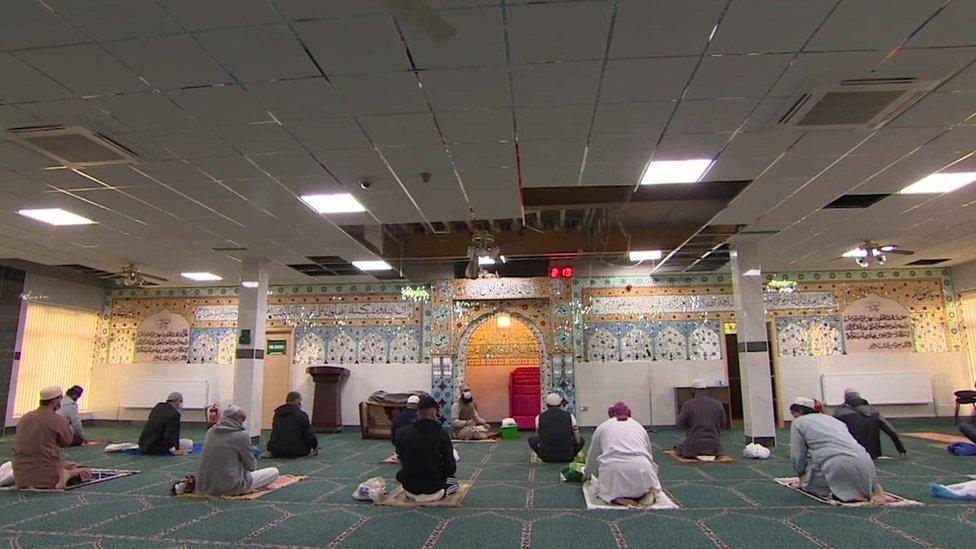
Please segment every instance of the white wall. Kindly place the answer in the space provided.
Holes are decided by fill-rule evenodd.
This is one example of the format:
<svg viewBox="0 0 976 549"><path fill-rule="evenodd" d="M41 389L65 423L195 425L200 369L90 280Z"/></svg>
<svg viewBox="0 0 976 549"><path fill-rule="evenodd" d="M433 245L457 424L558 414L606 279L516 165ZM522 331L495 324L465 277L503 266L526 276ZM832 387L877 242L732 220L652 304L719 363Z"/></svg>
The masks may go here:
<svg viewBox="0 0 976 549"><path fill-rule="evenodd" d="M951 276L953 285L953 289L957 292L971 291L976 290L976 260L951 267Z"/></svg>
<svg viewBox="0 0 976 549"><path fill-rule="evenodd" d="M780 367L778 403L780 417L789 418L789 405L796 396L811 396L818 399L822 398L820 377L822 373L848 373L855 374L910 372L926 372L931 375L935 397L935 405L890 405L877 407L886 417L915 417L952 416L954 408L954 391L970 386L965 354L961 352L942 353L864 353L819 357L780 357ZM870 387L858 387L866 399L870 400Z"/></svg>
<svg viewBox="0 0 976 549"><path fill-rule="evenodd" d="M651 361L596 363L577 363L575 369L577 420L583 426L596 426L607 418L607 410L614 402L623 401L631 408L635 419L646 425L673 425L676 419L674 393L674 387L688 386L693 378L701 378L710 386L718 385L719 380L727 385L725 360L687 361Z"/></svg>

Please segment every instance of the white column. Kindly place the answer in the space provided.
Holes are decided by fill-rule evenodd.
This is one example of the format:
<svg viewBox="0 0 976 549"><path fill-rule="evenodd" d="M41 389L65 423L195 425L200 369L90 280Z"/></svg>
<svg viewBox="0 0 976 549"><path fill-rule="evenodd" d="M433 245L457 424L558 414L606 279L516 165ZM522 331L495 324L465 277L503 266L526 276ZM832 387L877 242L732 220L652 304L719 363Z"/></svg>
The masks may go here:
<svg viewBox="0 0 976 549"><path fill-rule="evenodd" d="M238 340L234 372L233 403L244 409L248 416L247 423L249 433L252 439L259 437L262 423L262 407L263 373L265 346L265 329L267 313L268 260L263 258L250 258L243 262L241 270L241 285L239 289L238 320ZM250 342L240 344L240 335L249 330Z"/></svg>
<svg viewBox="0 0 976 549"><path fill-rule="evenodd" d="M769 444L775 444L775 428L772 381L771 377L761 271L758 242L734 242L731 252L731 265L735 310L744 420L744 431L747 439Z"/></svg>

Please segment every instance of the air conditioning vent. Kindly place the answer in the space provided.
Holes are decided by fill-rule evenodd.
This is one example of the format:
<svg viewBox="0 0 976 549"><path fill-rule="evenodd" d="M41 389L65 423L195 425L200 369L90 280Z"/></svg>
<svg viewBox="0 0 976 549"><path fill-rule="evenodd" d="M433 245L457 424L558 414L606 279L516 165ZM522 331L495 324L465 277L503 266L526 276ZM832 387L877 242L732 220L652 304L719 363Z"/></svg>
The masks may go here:
<svg viewBox="0 0 976 549"><path fill-rule="evenodd" d="M135 153L109 138L80 127L43 126L8 129L15 142L51 158L63 165L75 168L135 163L137 161Z"/></svg>
<svg viewBox="0 0 976 549"><path fill-rule="evenodd" d="M773 119L775 123L769 124L770 129L787 126L805 130L826 129L873 129L879 127L901 113L941 81L943 77L927 77L912 76L885 78L852 78L839 80L807 79L796 94L789 100Z"/></svg>

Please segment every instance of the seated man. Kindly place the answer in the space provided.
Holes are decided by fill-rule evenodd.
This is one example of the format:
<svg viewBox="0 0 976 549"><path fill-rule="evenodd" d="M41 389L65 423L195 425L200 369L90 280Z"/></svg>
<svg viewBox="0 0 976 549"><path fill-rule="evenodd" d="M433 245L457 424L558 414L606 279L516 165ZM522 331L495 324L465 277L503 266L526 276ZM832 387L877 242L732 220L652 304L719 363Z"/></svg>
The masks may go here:
<svg viewBox="0 0 976 549"><path fill-rule="evenodd" d="M608 409L609 418L596 428L591 441L583 478L589 481L594 475L598 476L596 490L598 497L608 503L631 506L652 504L661 488L658 476L658 468L652 456L652 446L647 432L641 424L631 418L631 412L625 403L619 402Z"/></svg>
<svg viewBox="0 0 976 549"><path fill-rule="evenodd" d="M60 387L52 386L43 389L40 393L40 404L37 410L29 412L22 416L17 426L13 450L13 473L15 485L19 488L64 489L70 484L91 480L91 470L63 460L60 448L68 446L73 442L73 434L67 421L55 412L60 408L63 396Z"/></svg>
<svg viewBox="0 0 976 549"><path fill-rule="evenodd" d="M396 440L395 438L397 430L413 423L418 418L417 407L421 397L414 395L410 395L406 401L406 408L395 415L392 421L390 436L391 441L395 446Z"/></svg>
<svg viewBox="0 0 976 549"><path fill-rule="evenodd" d="M294 391L287 393L285 403L274 410L272 429L267 447L268 452L275 457L286 458L295 458L318 454L318 439L312 430L308 416L302 409L302 401L300 393Z"/></svg>
<svg viewBox="0 0 976 549"><path fill-rule="evenodd" d="M459 440L480 440L488 438L492 438L496 435L490 431L488 424L478 413L470 388L463 384L460 388L460 396L453 406L451 422L452 438Z"/></svg>
<svg viewBox="0 0 976 549"><path fill-rule="evenodd" d="M157 403L151 411L147 421L141 433L138 444L140 450L147 455L164 455L170 453L179 455L188 453L192 447L192 440L180 438L180 426L183 397L180 392L173 392L168 396L166 401Z"/></svg>
<svg viewBox="0 0 976 549"><path fill-rule="evenodd" d="M868 501L881 492L877 482L875 466L869 454L852 436L844 424L835 418L816 412L814 399L799 396L789 408L794 418L791 425L791 443L790 450L793 467L800 479L800 488L819 497L832 497L843 502L859 502Z"/></svg>
<svg viewBox="0 0 976 549"><path fill-rule="evenodd" d="M68 421L73 433L73 439L70 446L81 446L86 440L82 423L79 414L78 402L84 390L78 385L74 385L65 392L65 397L62 402L61 406L57 413Z"/></svg>
<svg viewBox="0 0 976 549"><path fill-rule="evenodd" d="M563 401L562 396L556 393L550 393L545 400L547 410L536 417L536 434L529 437L528 442L529 446L543 462L563 463L572 461L583 448L584 440L580 433L575 416L562 408Z"/></svg>
<svg viewBox="0 0 976 549"><path fill-rule="evenodd" d="M869 405L868 401L862 398L856 389L849 388L845 390L843 403L834 411L834 417L844 423L856 441L866 449L871 458L876 460L881 454L881 448L880 431L884 431L891 439L900 455L906 455L907 451L894 428L876 409Z"/></svg>
<svg viewBox="0 0 976 549"><path fill-rule="evenodd" d="M279 475L278 469L271 467L256 469L257 460L250 444L250 437L243 424L247 416L242 409L234 405L230 405L223 412L217 423L207 431L204 440L204 447L201 457L196 482L195 493L217 496L245 494L267 486L276 480Z"/></svg>
<svg viewBox="0 0 976 549"><path fill-rule="evenodd" d="M408 497L422 503L436 501L456 492L458 488L458 481L453 478L456 472L456 462L450 437L437 419L439 412L437 402L427 394L419 397L418 410L418 419L411 424L397 430L395 443L396 451L400 458L401 467L396 476Z"/></svg>
<svg viewBox="0 0 976 549"><path fill-rule="evenodd" d="M676 421L676 428L686 431L686 435L674 447L675 451L683 458L695 458L699 456L718 456L724 454L721 442L721 429L725 426L726 418L724 406L717 400L706 395L706 383L700 379L694 379L691 383L693 397L682 405Z"/></svg>

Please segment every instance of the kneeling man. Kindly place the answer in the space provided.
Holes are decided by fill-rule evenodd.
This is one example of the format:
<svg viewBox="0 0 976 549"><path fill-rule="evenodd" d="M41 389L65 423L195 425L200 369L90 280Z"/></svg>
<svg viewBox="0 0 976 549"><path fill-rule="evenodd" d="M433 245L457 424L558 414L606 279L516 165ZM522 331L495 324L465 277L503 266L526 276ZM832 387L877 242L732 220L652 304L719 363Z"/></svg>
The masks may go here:
<svg viewBox="0 0 976 549"><path fill-rule="evenodd" d="M563 463L572 461L583 448L584 440L580 433L575 416L562 408L562 396L556 393L551 393L544 399L548 409L536 417L536 428L537 434L529 437L528 442L530 447L543 462Z"/></svg>
<svg viewBox="0 0 976 549"><path fill-rule="evenodd" d="M295 458L318 454L318 439L312 430L308 416L301 408L302 401L300 393L293 391L287 394L285 404L275 409L273 418L272 429L267 447L268 452L279 458Z"/></svg>
<svg viewBox="0 0 976 549"><path fill-rule="evenodd" d="M411 424L397 430L395 443L396 451L400 458L401 468L396 477L403 487L408 497L420 503L427 503L439 500L458 491L458 481L453 478L456 472L456 462L450 436L442 427L437 419L439 411L436 401L428 395L424 395L419 398L418 409L418 418Z"/></svg>
<svg viewBox="0 0 976 549"><path fill-rule="evenodd" d="M852 436L844 423L830 416L816 412L815 400L799 396L789 408L794 418L791 425L791 443L790 450L793 466L800 479L800 486L803 490L824 498L832 497L843 502L859 502L868 501L882 492L876 478L876 470L870 455Z"/></svg>
<svg viewBox="0 0 976 549"><path fill-rule="evenodd" d="M242 409L234 405L230 405L223 412L217 424L210 428L206 433L196 481L196 493L217 496L246 494L264 487L275 481L279 475L278 469L273 467L256 469L257 460L250 444L250 437L243 424L247 416Z"/></svg>
<svg viewBox="0 0 976 549"><path fill-rule="evenodd" d="M715 399L706 395L706 383L700 379L694 379L691 383L693 398L683 403L676 422L677 429L686 431L685 437L675 445L674 449L682 458L695 458L699 456L720 456L723 452L721 441L721 430L726 422L725 410L721 403Z"/></svg>
<svg viewBox="0 0 976 549"><path fill-rule="evenodd" d="M43 389L40 393L40 403L39 408L22 416L17 426L13 451L14 457L12 465L15 485L19 488L64 489L70 484L91 480L91 470L63 460L60 448L70 446L73 441L74 434L67 420L57 414L62 402L63 395L60 387L52 386Z"/></svg>

